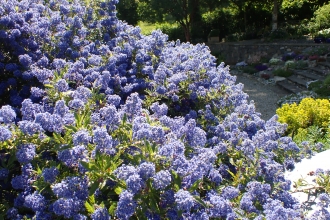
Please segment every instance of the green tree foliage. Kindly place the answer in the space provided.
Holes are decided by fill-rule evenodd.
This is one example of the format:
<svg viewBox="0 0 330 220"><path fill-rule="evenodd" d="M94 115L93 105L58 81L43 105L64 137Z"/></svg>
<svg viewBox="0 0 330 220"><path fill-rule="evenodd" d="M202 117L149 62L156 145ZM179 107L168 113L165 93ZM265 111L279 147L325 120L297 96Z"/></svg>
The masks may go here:
<svg viewBox="0 0 330 220"><path fill-rule="evenodd" d="M138 12L138 1L134 0L120 0L116 7L117 9L117 16L120 20L124 20L125 21L129 24L133 25L137 25L137 24L140 19Z"/></svg>
<svg viewBox="0 0 330 220"><path fill-rule="evenodd" d="M283 0L281 7L281 11L284 16L285 20L297 20L310 19L312 18L315 11L316 10L328 2L327 0Z"/></svg>
<svg viewBox="0 0 330 220"><path fill-rule="evenodd" d="M144 14L143 19L158 21L164 21L164 15L170 15L175 21L179 23L182 28L184 32L186 41L191 41L191 27L193 22L198 19L200 7L200 0L142 0L142 2L140 11Z"/></svg>
<svg viewBox="0 0 330 220"><path fill-rule="evenodd" d="M171 40L176 40L176 38L183 38L177 36L184 36L184 40L196 43L196 39L207 40L208 35L212 29L216 29L220 31L219 39L232 35L238 36L237 40L257 38L267 36L277 29L286 33L290 36L297 37L302 36L310 32L309 25L317 9L329 2L325 0L138 0L134 0L138 2L137 12L141 20L153 23L159 23L170 22L165 25L161 24L157 25L169 36ZM314 29L320 29L320 22L324 23L320 15L315 15L313 21ZM179 24L180 31L175 23ZM124 1L135 1L133 0L121 0ZM120 18L127 20L124 16Z"/></svg>
<svg viewBox="0 0 330 220"><path fill-rule="evenodd" d="M321 7L317 10L315 11L314 16L312 20L312 23L315 31L318 31L324 29L330 28L330 3L328 3L328 4Z"/></svg>

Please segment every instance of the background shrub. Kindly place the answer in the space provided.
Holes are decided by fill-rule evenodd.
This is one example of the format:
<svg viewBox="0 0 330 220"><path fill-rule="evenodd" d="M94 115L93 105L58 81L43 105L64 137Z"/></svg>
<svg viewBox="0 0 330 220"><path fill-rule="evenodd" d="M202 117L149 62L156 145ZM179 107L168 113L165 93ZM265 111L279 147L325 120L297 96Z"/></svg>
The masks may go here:
<svg viewBox="0 0 330 220"><path fill-rule="evenodd" d="M0 82L10 85L5 91L10 97L2 101L0 111L0 219L202 219L272 218L274 210L282 210L286 219L294 219L301 216L300 206L289 192L290 188L284 177L284 171L292 168L293 162L300 157L300 150L290 137L285 136L286 125L279 123L276 115L267 121L262 120L253 103L248 101L248 95L242 91L244 85L235 83L236 77L230 75L228 66L223 63L216 65L216 60L206 45L168 41L168 36L157 30L146 36L141 34L140 29L117 19L116 14L117 0L71 1L46 1L41 4L31 1L2 0L0 6L1 66L7 77L0 78ZM26 93L15 90L15 77L19 80L33 79L37 84L27 84Z"/></svg>
<svg viewBox="0 0 330 220"><path fill-rule="evenodd" d="M308 85L308 89L311 91L315 92L317 94L321 97L328 98L330 95L330 75L328 75L323 81L319 81L313 82Z"/></svg>
<svg viewBox="0 0 330 220"><path fill-rule="evenodd" d="M168 35L169 40L174 41L178 40L184 41L185 37L181 27L178 25L172 23L166 22L168 23L164 23L158 24L156 25L156 29L159 29L164 33Z"/></svg>
<svg viewBox="0 0 330 220"><path fill-rule="evenodd" d="M292 75L293 73L293 71L289 69L279 68L275 70L274 69L273 73L275 76L286 77L288 77Z"/></svg>
<svg viewBox="0 0 330 220"><path fill-rule="evenodd" d="M329 125L330 115L330 103L328 99L321 99L305 98L298 104L294 103L292 104L283 104L282 107L276 110L276 113L279 117L280 122L288 124L288 133L296 134L299 128L306 128L312 126L318 126L316 127L327 129Z"/></svg>
<svg viewBox="0 0 330 220"><path fill-rule="evenodd" d="M321 30L325 29L330 28L330 5L329 3L322 6L316 10L312 19L311 26L312 26L311 29L315 31L313 32L316 33Z"/></svg>
<svg viewBox="0 0 330 220"><path fill-rule="evenodd" d="M241 67L241 69L244 73L251 74L251 75L257 73L258 71L254 66L248 65L246 66Z"/></svg>

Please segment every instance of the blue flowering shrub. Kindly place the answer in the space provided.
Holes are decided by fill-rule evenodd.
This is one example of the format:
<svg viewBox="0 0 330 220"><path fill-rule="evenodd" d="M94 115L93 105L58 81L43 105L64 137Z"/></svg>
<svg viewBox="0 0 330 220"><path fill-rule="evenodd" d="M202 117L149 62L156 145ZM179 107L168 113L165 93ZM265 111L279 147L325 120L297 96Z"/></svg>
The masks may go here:
<svg viewBox="0 0 330 220"><path fill-rule="evenodd" d="M248 103L248 97L242 90L243 84L235 84L235 78L229 74L229 67L222 64L216 67L216 60L205 45L167 41L167 36L156 30L149 36L142 35L139 28L131 26L117 19L115 9L116 0L73 1L61 0L40 1L36 0L0 0L0 142L0 212L1 218L10 219L233 219L295 219L301 217L300 205L289 192L290 184L284 177L284 171L292 168L294 160L299 156L299 149L291 138L283 136L287 126L277 122L276 115L268 121L262 120L253 103Z"/></svg>

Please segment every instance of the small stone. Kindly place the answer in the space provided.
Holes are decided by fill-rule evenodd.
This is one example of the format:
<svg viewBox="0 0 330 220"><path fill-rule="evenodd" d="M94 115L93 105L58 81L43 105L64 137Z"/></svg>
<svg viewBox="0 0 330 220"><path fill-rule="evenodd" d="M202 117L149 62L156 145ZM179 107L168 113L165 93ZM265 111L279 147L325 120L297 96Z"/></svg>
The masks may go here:
<svg viewBox="0 0 330 220"><path fill-rule="evenodd" d="M286 79L285 77L275 76L274 76L273 80L276 82L274 83L282 81Z"/></svg>

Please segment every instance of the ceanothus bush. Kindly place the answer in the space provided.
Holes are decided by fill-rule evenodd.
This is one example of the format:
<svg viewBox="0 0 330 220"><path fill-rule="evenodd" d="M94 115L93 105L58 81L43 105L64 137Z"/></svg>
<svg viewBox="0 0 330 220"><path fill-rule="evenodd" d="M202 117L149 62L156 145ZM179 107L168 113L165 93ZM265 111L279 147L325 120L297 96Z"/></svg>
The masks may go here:
<svg viewBox="0 0 330 220"><path fill-rule="evenodd" d="M206 45L167 41L167 36L157 30L148 36L142 35L139 28L131 26L116 18L116 0L75 1L65 0L0 0L0 124L0 189L1 193L0 216L9 219L138 219L214 219L274 219L278 216L285 218L298 218L301 213L299 204L288 191L290 184L284 177L284 171L295 165L291 162L299 157L299 149L290 137L283 137L286 126L278 122L276 115L267 122L261 119L252 102L248 103L248 95L242 91L243 84L235 84L236 78L229 73L229 67L223 63L218 66Z"/></svg>

